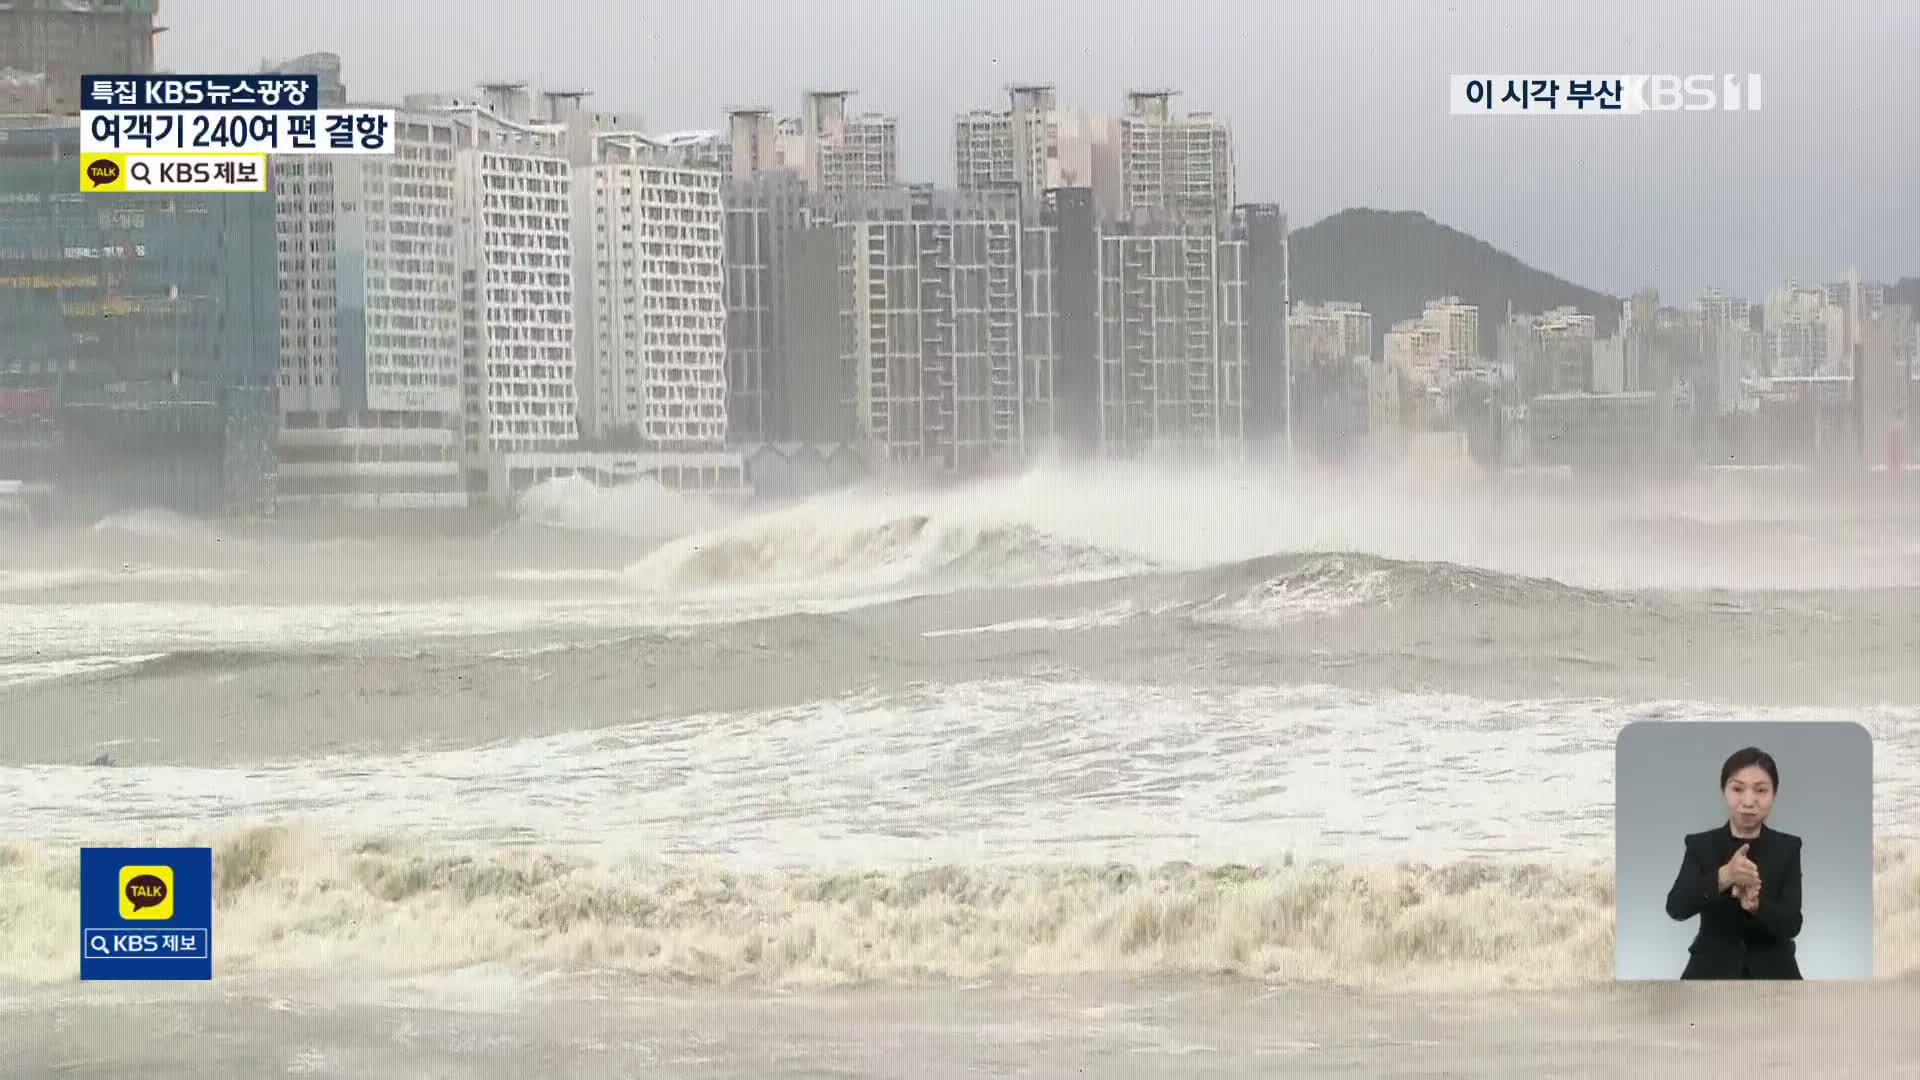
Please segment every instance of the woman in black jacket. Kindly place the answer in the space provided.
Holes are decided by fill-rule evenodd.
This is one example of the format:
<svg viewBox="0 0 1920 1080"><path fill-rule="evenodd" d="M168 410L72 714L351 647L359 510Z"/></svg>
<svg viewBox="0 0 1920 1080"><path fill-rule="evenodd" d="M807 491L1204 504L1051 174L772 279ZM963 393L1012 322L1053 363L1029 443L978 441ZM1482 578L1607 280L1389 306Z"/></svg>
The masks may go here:
<svg viewBox="0 0 1920 1080"><path fill-rule="evenodd" d="M1780 782L1773 757L1751 746L1732 754L1722 767L1721 785L1729 820L1719 828L1686 836L1683 862L1665 903L1668 916L1680 922L1698 915L1702 920L1681 979L1800 979L1794 940L1801 929L1801 838L1765 827Z"/></svg>

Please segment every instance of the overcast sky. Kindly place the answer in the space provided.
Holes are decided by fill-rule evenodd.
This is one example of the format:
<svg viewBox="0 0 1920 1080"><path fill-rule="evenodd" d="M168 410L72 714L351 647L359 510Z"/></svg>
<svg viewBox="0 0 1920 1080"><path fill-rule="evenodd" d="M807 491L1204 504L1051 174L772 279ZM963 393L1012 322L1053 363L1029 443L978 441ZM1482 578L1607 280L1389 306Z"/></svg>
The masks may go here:
<svg viewBox="0 0 1920 1080"><path fill-rule="evenodd" d="M1920 5L1909 0L1846 0L1838 3L1686 0L1267 2L1260 0L686 0L299 0L161 0L160 65L178 71L252 70L263 59L336 51L352 98L393 100L406 91L464 89L491 78L594 90L593 106L642 112L653 131L722 126L726 105L765 104L793 114L803 88L825 84L857 90L853 106L899 116L902 178L952 184L952 115L970 108L1002 106L1007 82L1053 81L1068 105L1116 113L1128 86L1159 85L1181 90L1180 107L1221 113L1233 123L1241 200L1280 202L1298 228L1348 206L1419 210L1573 282L1620 294L1651 284L1668 303L1683 303L1711 284L1757 299L1789 276L1825 282L1856 266L1869 280L1920 274ZM1596 118L1450 117L1446 94L1450 74L1577 76L1626 73L1760 73L1764 81L1763 111Z"/></svg>

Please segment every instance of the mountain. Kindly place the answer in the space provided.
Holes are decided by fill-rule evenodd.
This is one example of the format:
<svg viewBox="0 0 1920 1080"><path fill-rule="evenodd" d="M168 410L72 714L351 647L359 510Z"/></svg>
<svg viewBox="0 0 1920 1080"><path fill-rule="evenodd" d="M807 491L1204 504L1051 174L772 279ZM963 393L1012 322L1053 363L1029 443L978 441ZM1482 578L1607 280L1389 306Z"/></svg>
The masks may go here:
<svg viewBox="0 0 1920 1080"><path fill-rule="evenodd" d="M1505 321L1510 301L1514 314L1538 313L1567 304L1595 317L1597 336L1605 337L1617 331L1621 299L1581 287L1527 265L1488 244L1417 212L1347 209L1290 234L1291 297L1296 302L1356 301L1372 314L1375 358L1383 357L1383 337L1397 321L1418 317L1429 300L1452 295L1479 308L1482 356L1495 358L1499 326Z"/></svg>

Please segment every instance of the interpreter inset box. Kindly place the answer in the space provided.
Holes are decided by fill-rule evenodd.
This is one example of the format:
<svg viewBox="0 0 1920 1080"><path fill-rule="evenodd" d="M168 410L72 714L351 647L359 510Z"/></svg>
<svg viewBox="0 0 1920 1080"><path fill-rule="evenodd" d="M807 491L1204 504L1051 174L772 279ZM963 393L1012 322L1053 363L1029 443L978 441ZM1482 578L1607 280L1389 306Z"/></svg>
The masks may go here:
<svg viewBox="0 0 1920 1080"><path fill-rule="evenodd" d="M1620 733L1616 750L1615 977L1622 980L1865 979L1873 977L1872 739L1862 726L1848 722L1729 721L1691 722L1648 721L1631 724Z"/></svg>

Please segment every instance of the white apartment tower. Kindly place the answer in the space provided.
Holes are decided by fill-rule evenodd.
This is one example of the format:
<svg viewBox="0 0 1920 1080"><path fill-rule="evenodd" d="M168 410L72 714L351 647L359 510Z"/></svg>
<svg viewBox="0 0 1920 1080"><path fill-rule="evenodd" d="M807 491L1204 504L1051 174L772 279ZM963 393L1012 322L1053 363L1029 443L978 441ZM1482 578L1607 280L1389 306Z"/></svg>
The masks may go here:
<svg viewBox="0 0 1920 1080"><path fill-rule="evenodd" d="M577 440L571 221L572 168L566 155L566 128L510 120L484 107L461 105L449 110L456 130L456 214L463 311L464 441L469 455L539 451L568 447Z"/></svg>
<svg viewBox="0 0 1920 1080"><path fill-rule="evenodd" d="M402 112L397 115L393 156L279 157L272 162L281 239L282 413L316 414L316 422L364 422L369 413L429 414L450 420L459 411L460 373L458 279L454 247L454 130L446 118Z"/></svg>
<svg viewBox="0 0 1920 1080"><path fill-rule="evenodd" d="M956 185L959 190L969 192L1016 190L1020 185L1013 146L1011 117L1008 112L979 109L955 117L954 129Z"/></svg>
<svg viewBox="0 0 1920 1080"><path fill-rule="evenodd" d="M726 321L721 175L718 169L685 164L683 156L638 134L604 134L595 139L594 161L578 174L576 243L589 258L580 347L581 420L584 435L661 449L702 449L723 446L727 436Z"/></svg>
<svg viewBox="0 0 1920 1080"><path fill-rule="evenodd" d="M1462 303L1457 296L1428 301L1420 318L1397 321L1383 339L1384 361L1410 383L1420 398L1419 413L1429 422L1445 409L1458 377L1481 368L1478 307Z"/></svg>
<svg viewBox="0 0 1920 1080"><path fill-rule="evenodd" d="M444 116L397 111L392 156L277 156L272 165L280 248L281 343L281 501L331 501L363 506L462 504L454 443L461 398L459 283L454 224L454 127Z"/></svg>
<svg viewBox="0 0 1920 1080"><path fill-rule="evenodd" d="M1009 87L1009 107L1004 111L975 110L955 118L956 185L963 191L1017 190L1025 213L1037 216L1046 190L1065 187L1093 188L1097 202L1111 214L1122 209L1119 121L1059 107L1054 87L1047 84L1019 84Z"/></svg>
<svg viewBox="0 0 1920 1080"><path fill-rule="evenodd" d="M847 106L850 90L814 90L804 94L799 127L804 141L804 169L810 189L818 193L837 194L888 190L897 184L897 117L874 113L850 115Z"/></svg>
<svg viewBox="0 0 1920 1080"><path fill-rule="evenodd" d="M1230 126L1221 118L1208 113L1175 114L1170 103L1176 91L1158 89L1129 91L1125 113L1119 120L1120 162L1126 214L1136 219L1162 217L1217 226L1228 219L1235 204L1234 159Z"/></svg>
<svg viewBox="0 0 1920 1080"><path fill-rule="evenodd" d="M1288 319L1289 349L1294 363L1304 365L1316 364L1329 365L1372 359L1372 316L1357 302L1336 302L1321 304L1297 303Z"/></svg>

